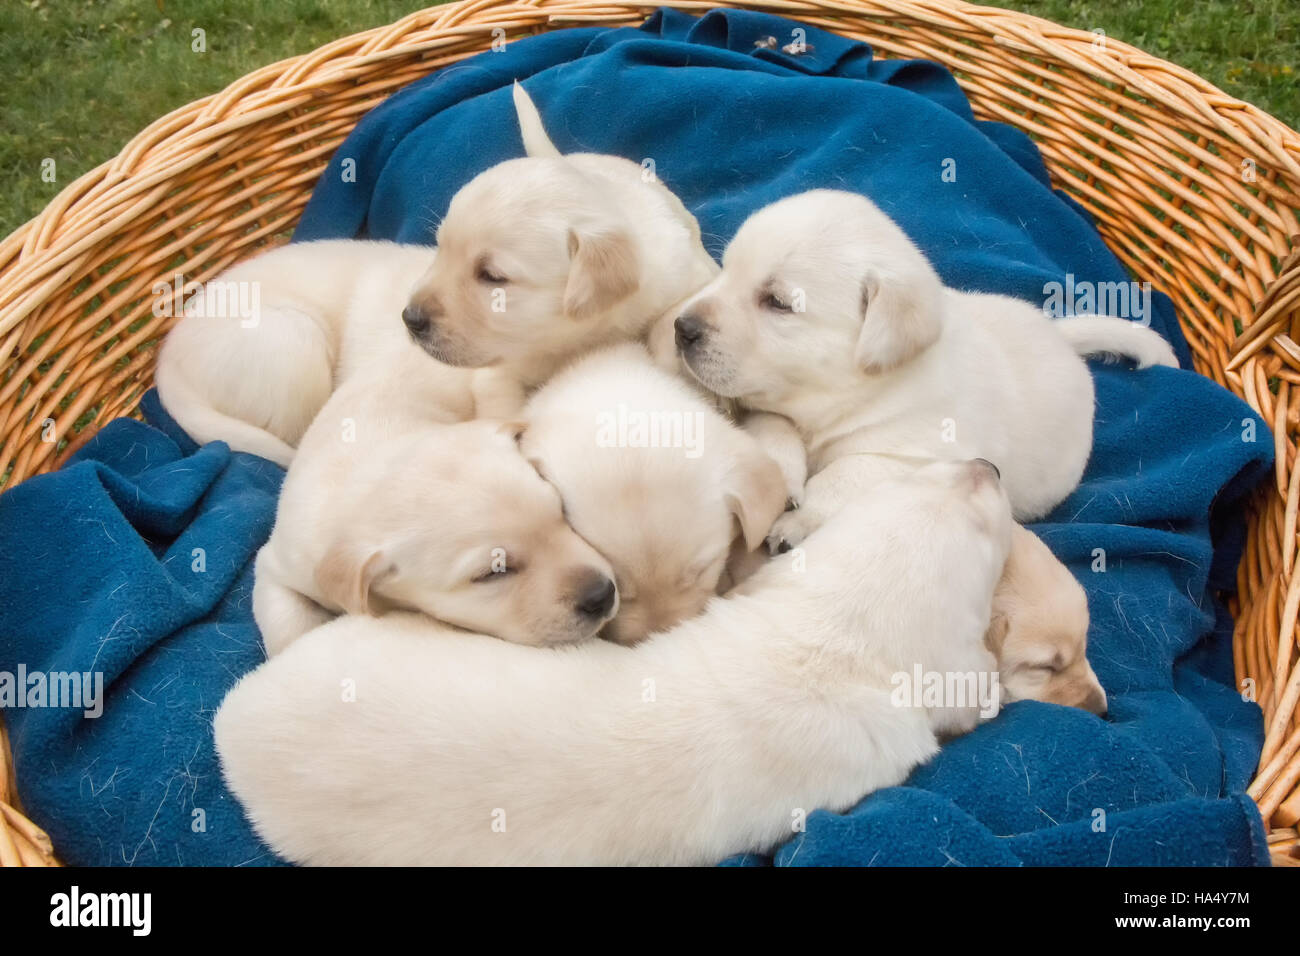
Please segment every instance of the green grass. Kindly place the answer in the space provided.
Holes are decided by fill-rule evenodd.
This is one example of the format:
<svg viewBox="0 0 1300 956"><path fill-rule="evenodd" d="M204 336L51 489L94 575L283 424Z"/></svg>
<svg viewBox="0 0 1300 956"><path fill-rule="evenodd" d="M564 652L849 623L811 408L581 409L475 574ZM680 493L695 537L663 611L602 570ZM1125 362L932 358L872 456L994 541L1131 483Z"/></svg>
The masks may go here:
<svg viewBox="0 0 1300 956"><path fill-rule="evenodd" d="M1191 70L1236 98L1253 103L1294 128L1300 127L1300 0L1005 0L997 4L1083 30L1104 30L1107 37L1127 43Z"/></svg>
<svg viewBox="0 0 1300 956"><path fill-rule="evenodd" d="M0 176L7 187L0 199L0 237L34 215L68 183L114 155L137 131L168 111L219 89L255 68L312 49L340 36L392 21L428 3L420 0L0 0L0 59L6 74L0 85ZM1071 26L1104 30L1108 37L1136 45L1195 71L1233 95L1251 101L1293 126L1300 125L1300 0L1004 0L1002 4ZM199 54L191 49L193 29L205 30L207 51ZM42 162L54 160L54 182L42 179Z"/></svg>
<svg viewBox="0 0 1300 956"><path fill-rule="evenodd" d="M0 178L6 187L0 201L0 235L5 235L41 210L63 187L114 156L133 135L169 111L219 90L254 69L361 30L389 23L430 3L417 0L0 0L0 61L6 68L0 87ZM192 51L193 29L205 31L206 53ZM54 159L56 182L42 180L42 160Z"/></svg>

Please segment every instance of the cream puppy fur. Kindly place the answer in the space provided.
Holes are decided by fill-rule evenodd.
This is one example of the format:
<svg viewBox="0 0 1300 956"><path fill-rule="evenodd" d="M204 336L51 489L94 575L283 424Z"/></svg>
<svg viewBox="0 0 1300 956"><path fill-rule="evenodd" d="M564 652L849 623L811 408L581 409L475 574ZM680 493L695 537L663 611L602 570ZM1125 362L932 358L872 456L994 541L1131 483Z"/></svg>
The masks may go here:
<svg viewBox="0 0 1300 956"><path fill-rule="evenodd" d="M802 438L792 422L783 416L771 413L752 411L744 414L741 428L756 440L763 449L777 464L781 471L787 487L789 505L796 508L801 504L807 477L807 455Z"/></svg>
<svg viewBox="0 0 1300 956"><path fill-rule="evenodd" d="M411 289L436 258L432 247L365 241L327 240L291 244L261 254L224 272L187 300L185 314L164 340L159 353L156 382L164 407L191 436L201 443L223 440L236 450L254 453L287 467L304 432L336 387L363 363L409 347L398 317Z"/></svg>
<svg viewBox="0 0 1300 956"><path fill-rule="evenodd" d="M1088 316L1053 321L1029 304L1005 296L965 293L944 287L921 251L868 198L824 189L791 197L760 210L745 222L726 251L721 275L689 301L676 321L677 344L687 367L706 387L747 407L786 415L799 428L808 445L810 477L804 507L781 520L786 540L797 541L872 479L861 453L910 459L982 457L997 463L1018 520L1042 517L1077 486L1092 447L1093 381L1078 351L1107 351L1133 357L1139 365L1177 365L1171 349L1154 331L1120 319Z"/></svg>
<svg viewBox="0 0 1300 956"><path fill-rule="evenodd" d="M676 197L627 159L585 154L562 158L547 138L534 105L518 86L515 93L526 148L534 157L503 163L477 177L458 192L437 235L447 250L377 241L330 240L286 245L230 268L186 300L185 313L161 346L155 379L164 405L183 428L200 443L219 440L287 467L303 434L332 391L367 359L382 360L389 349L402 347L408 334L439 359L458 367L501 365L500 372L471 380L495 414L515 415L525 393L585 346L642 336L648 325L714 276L718 269L700 244L698 224ZM472 331L476 345L455 344Z"/></svg>
<svg viewBox="0 0 1300 956"><path fill-rule="evenodd" d="M630 649L598 641L560 650L527 648L453 632L418 617L345 618L313 633L239 682L216 713L215 736L226 779L263 839L292 862L314 864L707 864L741 851L767 849L790 835L794 813L821 808L843 811L873 789L897 784L937 751L937 736L970 730L980 717L976 706L895 706L896 677L913 671L976 674L995 666L983 642L993 588L1006 557L1011 520L1008 506L988 463L937 463L856 502L808 539L802 571L789 554L772 560L734 596L715 599L703 614ZM341 678L355 681L356 701L340 701Z"/></svg>
<svg viewBox="0 0 1300 956"><path fill-rule="evenodd" d="M754 438L779 467L786 483L787 499L787 510L799 507L802 502L807 473L807 457L802 438L792 423L782 416L764 412L749 412L744 414L741 427ZM719 593L725 593L745 580L764 564L769 554L763 549L747 549L742 538L735 541L719 586Z"/></svg>
<svg viewBox="0 0 1300 956"><path fill-rule="evenodd" d="M1107 697L1086 656L1086 637L1090 618L1085 591L1071 573L1036 536L1021 527L995 594L993 613L986 641L998 659L1003 703L1027 699L1047 701L1103 714L1107 711Z"/></svg>
<svg viewBox="0 0 1300 956"><path fill-rule="evenodd" d="M789 493L784 473L753 437L730 423L688 382L654 364L642 344L624 343L589 353L551 379L529 400L521 451L560 492L572 527L610 561L615 573L620 601L618 614L601 632L604 638L628 645L698 613L716 592L734 538L745 552L759 551L775 519L782 513Z"/></svg>
<svg viewBox="0 0 1300 956"><path fill-rule="evenodd" d="M1108 351L1128 355L1142 365L1177 365L1169 345L1149 329L1112 317L1080 317L1054 321L1019 299L947 290L922 254L889 218L863 196L817 190L781 201L750 216L727 249L720 276L688 302L676 324L677 345L687 367L706 387L756 409L783 414L793 421L808 444L810 473L801 507L780 517L771 532L774 546L793 547L853 497L930 459L977 456L996 462L1018 519L1044 515L1077 486L1092 447L1093 382L1079 352ZM1009 650L1038 639L1046 648L1069 643L1068 661L1083 659L1088 619L1078 584L1031 532L1015 529L1016 579L998 594L1004 617L1020 616ZM1089 668L1082 695L1066 679L1043 684L1048 699L1075 702L1104 711L1105 694Z"/></svg>
<svg viewBox="0 0 1300 956"><path fill-rule="evenodd" d="M698 223L674 194L636 163L616 156L582 153L562 156L546 135L534 104L516 83L515 98L526 154L483 171L455 194L437 232L438 258L412 295L402 316L411 334L434 358L455 366L492 366L527 390L540 384L575 356L596 346L646 337L650 325L715 276L718 268L701 244Z"/></svg>
<svg viewBox="0 0 1300 956"><path fill-rule="evenodd" d="M610 565L564 521L560 497L518 453L519 425L486 420L446 424L470 417L473 409L462 381L469 373L438 366L408 343L389 362L375 364L350 379L331 397L307 431L285 481L272 534L256 558L253 610L269 654L276 654L303 633L338 614L378 614L393 609L418 610L449 623L519 643L548 644L592 638L618 608Z"/></svg>

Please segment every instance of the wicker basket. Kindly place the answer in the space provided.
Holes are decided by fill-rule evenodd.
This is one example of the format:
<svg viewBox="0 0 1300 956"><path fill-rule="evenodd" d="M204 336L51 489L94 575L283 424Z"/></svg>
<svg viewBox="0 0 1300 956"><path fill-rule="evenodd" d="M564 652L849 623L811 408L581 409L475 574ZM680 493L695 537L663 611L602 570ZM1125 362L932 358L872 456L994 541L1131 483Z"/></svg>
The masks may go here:
<svg viewBox="0 0 1300 956"><path fill-rule="evenodd" d="M1035 137L1057 184L1089 209L1109 246L1134 273L1174 298L1199 371L1243 397L1273 428L1277 459L1275 482L1255 499L1235 603L1235 670L1263 706L1268 737L1250 794L1261 806L1276 863L1299 863L1296 824L1300 814L1300 650L1297 646L1300 580L1296 565L1300 468L1294 468L1300 405L1300 134L1184 70L1120 43L1023 15L951 0L761 0L733 5L779 13L871 44L881 56L931 58L953 69L979 117L1011 123ZM8 362L0 386L0 482L15 483L56 466L103 422L133 412L152 375L155 346L171 322L151 314L152 283L180 272L197 283L287 236L331 154L363 114L401 86L490 46L500 28L508 39L567 26L637 24L662 4L701 14L718 4L685 0L609 3L586 0L464 1L419 13L248 75L224 91L162 117L128 144L118 157L69 186L35 219L0 243L0 352ZM0 864L54 864L49 838L18 812L7 740L0 725ZM50 420L59 442L46 441Z"/></svg>

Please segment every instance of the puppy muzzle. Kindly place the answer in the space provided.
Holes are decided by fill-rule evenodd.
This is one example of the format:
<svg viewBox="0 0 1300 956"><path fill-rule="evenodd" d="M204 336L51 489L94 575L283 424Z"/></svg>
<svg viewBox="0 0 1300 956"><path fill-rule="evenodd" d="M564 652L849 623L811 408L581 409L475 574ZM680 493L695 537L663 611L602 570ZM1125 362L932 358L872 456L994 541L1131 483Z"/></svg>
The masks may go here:
<svg viewBox="0 0 1300 956"><path fill-rule="evenodd" d="M472 361L450 342L437 321L443 313L430 311L426 308L412 304L402 311L402 319L412 341L438 362L454 367L477 367L489 363L481 361Z"/></svg>

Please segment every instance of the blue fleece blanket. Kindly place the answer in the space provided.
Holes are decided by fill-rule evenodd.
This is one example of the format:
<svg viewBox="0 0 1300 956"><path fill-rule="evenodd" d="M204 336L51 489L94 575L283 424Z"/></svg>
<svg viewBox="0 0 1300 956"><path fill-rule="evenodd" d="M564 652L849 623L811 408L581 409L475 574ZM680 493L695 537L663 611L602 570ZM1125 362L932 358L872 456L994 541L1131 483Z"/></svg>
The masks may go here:
<svg viewBox="0 0 1300 956"><path fill-rule="evenodd" d="M526 81L559 148L610 152L647 162L698 216L712 252L719 252L747 214L777 198L812 187L843 187L870 195L904 227L955 287L1011 293L1042 305L1049 282L1085 284L1128 279L1080 209L1052 188L1034 145L1010 127L976 121L951 75L933 63L876 61L866 46L771 16L728 10L697 19L662 11L640 29L579 29L522 40L440 72L398 93L364 119L335 156L304 215L297 238L368 236L425 242L456 188L485 167L521 153L509 91L514 78ZM814 812L773 858L741 857L740 864L1247 864L1267 862L1261 822L1243 791L1262 743L1261 715L1233 689L1230 619L1213 593L1230 587L1242 543L1242 498L1267 474L1272 454L1267 429L1242 402L1192 372L1097 365L1097 442L1083 485L1037 530L1086 586L1093 618L1089 656L1111 699L1110 718L1027 701L948 747L902 786L873 794L847 814ZM64 469L0 495L0 674L97 671L104 675L103 716L87 718L79 708L2 705L12 733L22 798L68 861L82 864L274 863L223 786L212 747L209 719L228 687L262 657L250 610L251 557L269 533L281 472L269 463L214 444L198 449L170 422L150 394L144 406L151 423L113 421ZM1146 317L1189 361L1170 303L1157 294ZM803 39L805 53L779 49Z"/></svg>

